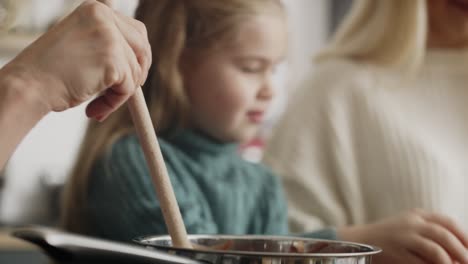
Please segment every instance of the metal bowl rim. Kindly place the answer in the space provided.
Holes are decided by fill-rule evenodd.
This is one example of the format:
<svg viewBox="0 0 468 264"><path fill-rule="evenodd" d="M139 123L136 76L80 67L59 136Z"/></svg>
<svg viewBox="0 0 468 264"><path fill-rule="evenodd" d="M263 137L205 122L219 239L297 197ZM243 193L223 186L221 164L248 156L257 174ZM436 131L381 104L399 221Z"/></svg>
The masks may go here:
<svg viewBox="0 0 468 264"><path fill-rule="evenodd" d="M268 252L255 252L249 251L227 250L194 249L190 249L177 247L149 244L152 241L171 240L170 235L153 235L155 236L148 235L146 236L140 236L132 240L140 245L153 247L159 249L172 250L199 253L223 254L248 256L265 257L265 256L272 257L306 258L336 258L359 257L374 255L382 252L382 249L378 247L359 243L345 241L321 239L317 239L291 236L250 235L189 235L189 240L194 239L226 239L249 240L294 240L308 242L325 242L335 244L342 244L364 248L368 249L370 251L343 253L290 253Z"/></svg>

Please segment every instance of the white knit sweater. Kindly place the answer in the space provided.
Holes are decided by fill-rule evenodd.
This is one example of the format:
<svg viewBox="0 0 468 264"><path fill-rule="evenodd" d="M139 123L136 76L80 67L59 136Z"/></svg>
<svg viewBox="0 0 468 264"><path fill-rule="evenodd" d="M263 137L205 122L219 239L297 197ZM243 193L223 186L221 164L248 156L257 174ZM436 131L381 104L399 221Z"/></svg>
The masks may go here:
<svg viewBox="0 0 468 264"><path fill-rule="evenodd" d="M332 61L319 65L316 74L306 82L296 95L270 141L264 161L283 177L289 202L290 223L292 231L308 231L325 226L338 226L371 222L411 208L423 208L449 215L468 230L468 59L456 53L431 51L428 55L419 75L409 80L389 70L342 61Z"/></svg>

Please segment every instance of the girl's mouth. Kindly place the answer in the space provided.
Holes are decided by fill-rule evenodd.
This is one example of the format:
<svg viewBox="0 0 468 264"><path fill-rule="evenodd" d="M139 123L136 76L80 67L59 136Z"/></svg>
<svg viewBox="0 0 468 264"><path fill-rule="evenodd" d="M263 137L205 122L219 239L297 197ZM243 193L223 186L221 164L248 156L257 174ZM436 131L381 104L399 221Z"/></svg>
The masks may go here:
<svg viewBox="0 0 468 264"><path fill-rule="evenodd" d="M264 117L264 112L262 111L250 111L246 113L249 120L250 121L253 123L261 123L263 121Z"/></svg>

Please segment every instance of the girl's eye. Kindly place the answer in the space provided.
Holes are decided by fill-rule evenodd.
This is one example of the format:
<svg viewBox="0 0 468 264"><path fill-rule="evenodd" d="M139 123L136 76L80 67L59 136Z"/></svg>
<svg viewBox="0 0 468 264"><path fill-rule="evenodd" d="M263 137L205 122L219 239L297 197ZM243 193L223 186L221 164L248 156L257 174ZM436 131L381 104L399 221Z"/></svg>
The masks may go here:
<svg viewBox="0 0 468 264"><path fill-rule="evenodd" d="M241 65L241 70L246 73L258 73L262 71L262 67L255 65L243 65L242 67Z"/></svg>
<svg viewBox="0 0 468 264"><path fill-rule="evenodd" d="M245 73L260 73L265 71L267 65L261 61L259 60L246 60L244 61L240 61L238 65L239 65L240 70Z"/></svg>

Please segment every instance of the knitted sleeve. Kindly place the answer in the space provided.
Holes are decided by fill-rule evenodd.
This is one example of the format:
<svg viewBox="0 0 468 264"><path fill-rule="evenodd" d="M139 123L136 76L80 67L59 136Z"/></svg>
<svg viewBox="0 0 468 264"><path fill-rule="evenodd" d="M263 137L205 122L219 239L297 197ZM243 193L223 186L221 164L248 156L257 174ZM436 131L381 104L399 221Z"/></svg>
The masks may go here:
<svg viewBox="0 0 468 264"><path fill-rule="evenodd" d="M149 234L168 234L163 218L160 206L141 147L135 137L128 137L117 142L113 147L111 152L99 161L92 172L88 196L87 224L93 235L113 240L128 241L138 236ZM196 197L191 196L190 187L185 184L180 177L176 177L178 171L167 160L173 159L170 149L161 144L169 174L188 233L217 233L216 226L210 218L202 215L202 211Z"/></svg>
<svg viewBox="0 0 468 264"><path fill-rule="evenodd" d="M338 226L349 223L354 214L361 218L362 204L359 183L359 175L355 164L355 143L352 136L353 122L353 113L355 105L355 98L349 86L369 86L366 78L360 79L348 67L344 69L330 67L319 70L311 80L306 81L291 102L285 114L270 139L266 149L265 162L277 173L282 177L288 201L290 227L292 232L308 232L329 226ZM337 71L341 75L337 79Z"/></svg>

